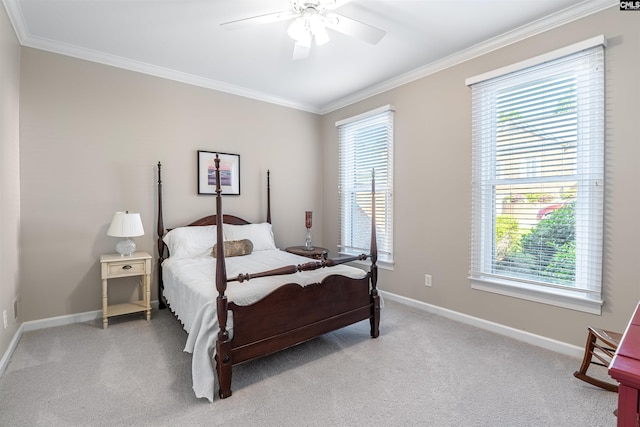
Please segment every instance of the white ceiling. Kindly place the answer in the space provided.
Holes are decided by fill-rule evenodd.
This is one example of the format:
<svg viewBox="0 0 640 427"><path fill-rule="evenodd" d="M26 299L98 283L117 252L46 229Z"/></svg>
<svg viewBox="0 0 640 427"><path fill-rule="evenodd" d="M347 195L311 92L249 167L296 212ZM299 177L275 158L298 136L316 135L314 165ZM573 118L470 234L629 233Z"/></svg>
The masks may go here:
<svg viewBox="0 0 640 427"><path fill-rule="evenodd" d="M386 31L385 37L375 46L329 30L330 42L322 46L313 46L308 59L295 61L291 59L293 44L286 31L290 21L265 24L230 30L221 27L220 23L289 9L289 0L3 0L21 44L28 46L172 79L317 113L325 113L480 54L619 3L608 0L353 0L335 11Z"/></svg>

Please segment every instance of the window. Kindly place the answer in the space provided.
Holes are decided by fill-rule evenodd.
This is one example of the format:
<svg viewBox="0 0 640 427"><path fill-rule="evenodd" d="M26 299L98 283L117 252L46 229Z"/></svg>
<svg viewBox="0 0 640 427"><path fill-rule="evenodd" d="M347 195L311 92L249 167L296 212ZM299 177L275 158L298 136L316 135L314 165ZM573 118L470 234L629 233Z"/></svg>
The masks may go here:
<svg viewBox="0 0 640 427"><path fill-rule="evenodd" d="M530 61L467 80L472 90L473 171L471 283L474 288L599 314L601 310L601 277L603 228L604 128L604 37L600 36Z"/></svg>
<svg viewBox="0 0 640 427"><path fill-rule="evenodd" d="M392 201L393 187L393 107L389 105L361 115L340 121L336 123L339 135L339 209L340 221L339 248L341 253L353 255L369 252L371 223L371 183L372 171L375 171L376 197L376 229L379 261L383 264L393 262L393 205Z"/></svg>

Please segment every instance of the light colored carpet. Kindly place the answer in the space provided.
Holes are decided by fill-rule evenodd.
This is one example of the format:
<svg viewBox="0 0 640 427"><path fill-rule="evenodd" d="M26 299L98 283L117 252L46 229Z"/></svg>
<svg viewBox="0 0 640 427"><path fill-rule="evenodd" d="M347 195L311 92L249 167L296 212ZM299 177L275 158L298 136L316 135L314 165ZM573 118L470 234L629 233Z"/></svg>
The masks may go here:
<svg viewBox="0 0 640 427"><path fill-rule="evenodd" d="M25 333L0 381L0 426L207 426L223 425L270 426L615 426L616 393L608 392L575 379L572 374L579 366L580 360L558 354L505 337L387 301L383 312L379 339L370 339L368 322L362 322L268 357L234 368L233 397L212 402L195 398L191 389L190 355L182 351L187 336L167 310L154 311L150 323L138 315L112 319L108 330L101 329L101 321L71 325ZM606 376L606 369L600 368L599 374Z"/></svg>

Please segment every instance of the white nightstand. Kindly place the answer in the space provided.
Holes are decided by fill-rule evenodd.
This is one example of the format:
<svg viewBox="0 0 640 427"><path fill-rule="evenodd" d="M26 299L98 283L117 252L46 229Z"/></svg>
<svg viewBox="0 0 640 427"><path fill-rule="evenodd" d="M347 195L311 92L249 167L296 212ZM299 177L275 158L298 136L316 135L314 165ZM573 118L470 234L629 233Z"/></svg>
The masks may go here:
<svg viewBox="0 0 640 427"><path fill-rule="evenodd" d="M150 320L151 315L150 296L151 268L151 255L145 252L136 252L129 256L123 256L116 254L102 255L100 258L101 266L102 288L103 312L103 327L105 330L108 326L108 317L138 312L146 312L146 319ZM108 300L107 283L108 279L127 277L142 276L143 294L143 300L121 304L109 305Z"/></svg>

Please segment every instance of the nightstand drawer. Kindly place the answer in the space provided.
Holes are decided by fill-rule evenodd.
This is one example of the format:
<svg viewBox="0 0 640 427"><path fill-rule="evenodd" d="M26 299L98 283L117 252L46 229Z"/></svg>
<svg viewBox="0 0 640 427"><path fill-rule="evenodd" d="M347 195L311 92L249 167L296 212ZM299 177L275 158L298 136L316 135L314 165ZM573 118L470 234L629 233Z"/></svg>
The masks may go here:
<svg viewBox="0 0 640 427"><path fill-rule="evenodd" d="M108 263L106 272L107 278L127 276L145 274L145 260L135 260L137 261L132 261L112 262Z"/></svg>

